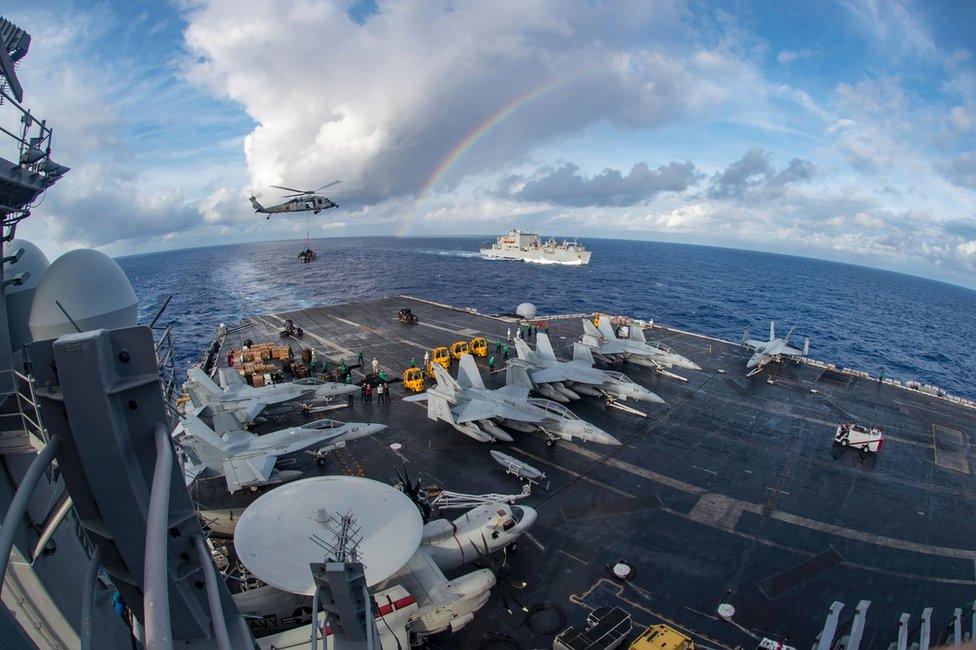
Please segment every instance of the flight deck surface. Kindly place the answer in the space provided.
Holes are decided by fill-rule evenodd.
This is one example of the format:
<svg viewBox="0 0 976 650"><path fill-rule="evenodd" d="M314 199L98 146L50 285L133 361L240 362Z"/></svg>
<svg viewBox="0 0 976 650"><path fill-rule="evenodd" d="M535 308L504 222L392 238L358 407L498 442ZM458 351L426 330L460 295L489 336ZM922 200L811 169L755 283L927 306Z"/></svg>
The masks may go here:
<svg viewBox="0 0 976 650"><path fill-rule="evenodd" d="M511 578L529 583L515 592L525 606L556 605L570 624L581 625L589 608L621 605L641 627L664 620L691 634L702 647L754 647L764 635L807 648L821 628L832 601L845 603L840 625L849 621L859 600L870 600L863 647L886 647L896 634L899 614L909 612L915 625L923 607L933 607L933 639L939 639L954 611L976 599L976 498L971 477L976 410L917 392L800 363L774 364L757 377L745 378L748 352L739 345L656 326L646 334L700 364L702 371L676 370L688 383L655 375L651 370L627 364L624 372L665 399L665 405L638 405L647 418L604 407L602 401L585 397L568 405L575 413L623 441L620 447L560 442L550 449L540 435L514 433L515 443L480 444L441 422L428 421L424 404L403 402L404 386L394 383L391 403L354 404L326 414L337 419L385 423L390 429L332 453L322 469L303 451L278 463L313 474L350 474L393 483L396 467L404 466L424 483L458 492L519 494L521 487L488 453L497 448L546 472L549 480L520 502L538 509L539 519L530 532L544 550L524 538L509 559ZM221 354L247 340L276 340L286 318L305 330L304 338L287 340L294 347L311 347L332 360L354 361L361 349L367 368L374 357L395 378L433 347L484 335L493 344L514 327L510 321L411 298L393 298L251 317L225 337ZM554 634L535 633L558 617L548 609L528 622L522 613L508 614L496 593L463 631L431 638L432 647L477 647L495 632L507 634L525 648L550 647ZM882 427L887 441L877 456L833 446L834 427L844 420ZM205 510L238 510L255 497L244 492L228 497L219 480L199 480L191 492ZM548 320L556 354L567 359L582 330L579 317ZM621 559L637 569L629 582L614 581L607 567ZM488 376L485 358L476 359L489 388L504 383L503 370ZM718 618L715 610L722 601L735 606L734 624ZM398 322L395 312L407 306L421 319L416 325Z"/></svg>

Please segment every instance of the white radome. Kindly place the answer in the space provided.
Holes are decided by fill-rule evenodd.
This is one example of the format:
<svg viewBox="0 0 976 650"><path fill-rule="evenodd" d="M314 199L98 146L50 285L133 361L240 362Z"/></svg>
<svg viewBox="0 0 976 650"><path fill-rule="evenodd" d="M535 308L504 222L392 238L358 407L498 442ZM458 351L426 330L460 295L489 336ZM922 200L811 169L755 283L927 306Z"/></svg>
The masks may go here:
<svg viewBox="0 0 976 650"><path fill-rule="evenodd" d="M36 289L30 312L29 325L31 336L37 342L77 332L72 320L82 332L98 329L113 329L134 326L138 319L138 299L125 273L113 259L103 253L89 249L78 249L66 253L54 261L43 275Z"/></svg>
<svg viewBox="0 0 976 650"><path fill-rule="evenodd" d="M15 239L3 245L3 253L4 257L13 255L19 249L23 249L24 253L19 260L7 264L4 268L4 275L7 280L17 274L26 272L30 276L20 285L10 285L5 288L5 295L10 295L33 289L40 283L42 277L49 266L49 261L41 249L31 242L21 239Z"/></svg>
<svg viewBox="0 0 976 650"><path fill-rule="evenodd" d="M525 302L520 304L516 309L516 314L524 318L530 319L535 318L537 313L537 309L535 305L529 302Z"/></svg>

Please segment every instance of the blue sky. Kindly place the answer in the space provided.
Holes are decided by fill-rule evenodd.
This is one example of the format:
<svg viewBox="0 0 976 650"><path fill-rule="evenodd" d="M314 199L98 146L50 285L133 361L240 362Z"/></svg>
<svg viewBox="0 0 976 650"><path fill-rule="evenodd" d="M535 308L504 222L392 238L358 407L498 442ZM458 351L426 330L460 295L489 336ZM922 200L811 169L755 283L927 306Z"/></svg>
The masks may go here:
<svg viewBox="0 0 976 650"><path fill-rule="evenodd" d="M207 244L302 236L304 218L262 220L249 210L248 195L270 204L280 197L269 185L316 186L342 178L335 197L342 207L315 218L314 234L485 234L520 225L558 234L658 239L786 252L877 266L975 286L976 268L976 3L854 0L803 3L540 0L532 2L272 2L268 0L183 0L179 2L13 3L1 11L35 36L20 72L27 88L26 103L56 127L56 158L73 168L20 231L54 253L89 244L116 254ZM465 147L469 135L514 102L517 107Z"/></svg>

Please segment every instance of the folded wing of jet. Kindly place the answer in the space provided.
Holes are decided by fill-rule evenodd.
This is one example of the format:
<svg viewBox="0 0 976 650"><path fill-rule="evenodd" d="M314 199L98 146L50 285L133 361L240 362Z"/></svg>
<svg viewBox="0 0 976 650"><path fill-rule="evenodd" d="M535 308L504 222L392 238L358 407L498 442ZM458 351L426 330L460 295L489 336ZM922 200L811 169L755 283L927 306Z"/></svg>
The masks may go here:
<svg viewBox="0 0 976 650"><path fill-rule="evenodd" d="M591 349L581 343L575 343L572 361L561 361L557 359L548 335L539 332L536 339L536 350L532 350L528 343L520 339L515 340L518 360L514 362L523 365L536 389L540 394L560 402L576 399L582 394L614 400L632 399L652 403L663 403L662 399L654 393L634 382L622 373L594 368L594 360Z"/></svg>
<svg viewBox="0 0 976 650"><path fill-rule="evenodd" d="M618 338L608 317L600 314L598 326L588 319L583 319L584 334L581 342L602 357L612 360L624 360L630 363L655 369L659 374L683 381L687 379L668 370L674 367L696 370L702 370L698 364L679 354L665 345L647 341L642 328L638 326L630 326L627 338Z"/></svg>
<svg viewBox="0 0 976 650"><path fill-rule="evenodd" d="M529 398L532 383L524 367L512 364L506 369L506 386L493 390L487 389L471 354L460 358L457 380L453 379L446 370L434 363L433 367L436 383L424 393L403 398L408 401L427 401L428 419L445 421L462 433L482 442L491 442L495 440L512 441L512 436L502 429L499 424L523 432L539 430L545 433L550 444L557 438L586 440L603 444L620 444L613 436L584 421L560 404L547 400Z"/></svg>
<svg viewBox="0 0 976 650"><path fill-rule="evenodd" d="M188 370L187 391L193 403L196 407L219 405L231 411L244 422L253 422L266 408L300 402L312 402L357 392L360 388L355 385L309 379L257 387L246 384L234 368L222 368L218 370L219 385L198 367Z"/></svg>
<svg viewBox="0 0 976 650"><path fill-rule="evenodd" d="M386 425L367 423L347 423L325 419L260 435L244 430L231 413L213 410L214 429L207 425L201 417L211 407L201 407L183 417L174 434L189 457L184 476L191 482L205 467L225 477L228 491L233 493L242 488L277 483L297 478L300 473L276 471L275 465L279 457L316 446L318 455L342 446L348 442L386 429Z"/></svg>

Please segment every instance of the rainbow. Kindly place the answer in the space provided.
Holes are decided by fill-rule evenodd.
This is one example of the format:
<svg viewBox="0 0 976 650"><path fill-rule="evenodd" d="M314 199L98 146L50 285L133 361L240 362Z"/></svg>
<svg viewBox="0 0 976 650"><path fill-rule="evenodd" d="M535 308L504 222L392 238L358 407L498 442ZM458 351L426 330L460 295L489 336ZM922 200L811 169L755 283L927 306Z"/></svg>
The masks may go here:
<svg viewBox="0 0 976 650"><path fill-rule="evenodd" d="M417 212L417 207L421 200L427 196L432 188L437 185L454 165L495 127L516 113L519 109L546 94L561 84L562 79L552 79L515 97L479 124L459 141L444 157L431 173L416 196L413 207L399 224L395 234L401 238L412 223Z"/></svg>

